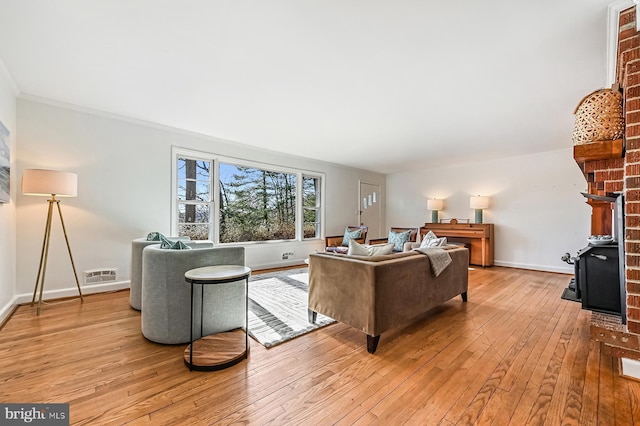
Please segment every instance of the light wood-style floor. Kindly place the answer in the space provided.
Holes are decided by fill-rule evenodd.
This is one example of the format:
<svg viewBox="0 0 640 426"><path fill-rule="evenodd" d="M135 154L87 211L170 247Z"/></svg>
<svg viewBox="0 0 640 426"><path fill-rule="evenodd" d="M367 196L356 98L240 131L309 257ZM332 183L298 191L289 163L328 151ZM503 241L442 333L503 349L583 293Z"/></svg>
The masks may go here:
<svg viewBox="0 0 640 426"><path fill-rule="evenodd" d="M567 275L495 267L470 271L469 303L462 303L459 296L436 309L421 321L382 335L376 355L366 353L365 335L341 324L332 325L268 350L251 340L250 359L220 372L189 372L183 363L184 345L168 346L148 342L140 333L140 314L128 306L128 291L87 296L83 305L76 299L47 304L38 318L30 305L20 306L0 332L0 402L69 402L71 424L145 424L208 425L213 424L396 425L511 424L640 425L640 383L617 375L617 361L604 354L589 337L590 312L581 310L579 304L559 299L569 280Z"/></svg>

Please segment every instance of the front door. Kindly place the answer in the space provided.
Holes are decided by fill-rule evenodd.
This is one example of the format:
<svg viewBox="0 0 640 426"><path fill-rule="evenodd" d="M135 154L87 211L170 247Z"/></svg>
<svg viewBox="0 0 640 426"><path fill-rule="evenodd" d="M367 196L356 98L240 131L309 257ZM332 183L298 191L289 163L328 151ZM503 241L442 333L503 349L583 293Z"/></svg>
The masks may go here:
<svg viewBox="0 0 640 426"><path fill-rule="evenodd" d="M377 238L381 238L381 194L379 185L362 182L360 182L359 199L360 225L364 225L368 226L368 239Z"/></svg>

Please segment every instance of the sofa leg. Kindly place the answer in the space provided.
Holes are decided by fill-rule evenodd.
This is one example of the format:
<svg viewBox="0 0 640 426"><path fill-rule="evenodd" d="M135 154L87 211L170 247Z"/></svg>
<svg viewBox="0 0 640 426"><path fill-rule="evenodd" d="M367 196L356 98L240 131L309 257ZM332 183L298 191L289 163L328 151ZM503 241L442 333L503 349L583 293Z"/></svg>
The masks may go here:
<svg viewBox="0 0 640 426"><path fill-rule="evenodd" d="M380 339L380 335L374 336L367 335L367 351L371 354L375 353L378 343Z"/></svg>
<svg viewBox="0 0 640 426"><path fill-rule="evenodd" d="M467 292L463 292L462 294L461 292L461 295L463 302L467 302L468 298Z"/></svg>
<svg viewBox="0 0 640 426"><path fill-rule="evenodd" d="M310 309L308 309L308 321L313 324L317 323L316 322L317 316L317 312L314 311Z"/></svg>

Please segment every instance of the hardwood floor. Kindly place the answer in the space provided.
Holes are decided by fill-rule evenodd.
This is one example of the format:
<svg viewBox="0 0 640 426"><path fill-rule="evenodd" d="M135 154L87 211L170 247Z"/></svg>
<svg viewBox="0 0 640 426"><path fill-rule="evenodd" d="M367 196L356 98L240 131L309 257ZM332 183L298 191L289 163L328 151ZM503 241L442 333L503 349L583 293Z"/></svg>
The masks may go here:
<svg viewBox="0 0 640 426"><path fill-rule="evenodd" d="M640 382L618 376L616 360L602 353L589 336L590 312L580 309L580 304L559 299L569 279L567 275L495 267L470 271L469 302L463 304L459 296L434 310L422 320L382 335L376 354L367 354L365 335L342 324L331 325L267 350L251 339L250 359L220 372L190 372L183 363L184 345L170 346L151 343L140 334L140 313L128 307L128 291L86 296L83 305L77 298L44 305L38 318L30 305L20 306L0 331L0 402L69 402L71 424L142 424L165 425L253 424L358 425L378 424L441 425L468 424L627 425L640 424Z"/></svg>

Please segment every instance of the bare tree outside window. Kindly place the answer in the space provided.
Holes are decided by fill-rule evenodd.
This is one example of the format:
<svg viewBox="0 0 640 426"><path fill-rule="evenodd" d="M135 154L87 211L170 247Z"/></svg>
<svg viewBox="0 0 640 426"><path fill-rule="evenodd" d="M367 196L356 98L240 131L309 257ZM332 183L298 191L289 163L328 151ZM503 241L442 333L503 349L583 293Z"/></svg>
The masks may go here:
<svg viewBox="0 0 640 426"><path fill-rule="evenodd" d="M211 189L211 167L212 163L210 161L185 158L178 158L177 170L178 180L177 184L178 190L178 236L188 236L194 240L205 240L209 239L212 200Z"/></svg>

